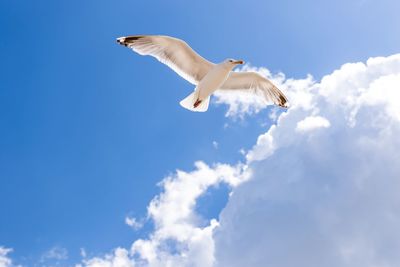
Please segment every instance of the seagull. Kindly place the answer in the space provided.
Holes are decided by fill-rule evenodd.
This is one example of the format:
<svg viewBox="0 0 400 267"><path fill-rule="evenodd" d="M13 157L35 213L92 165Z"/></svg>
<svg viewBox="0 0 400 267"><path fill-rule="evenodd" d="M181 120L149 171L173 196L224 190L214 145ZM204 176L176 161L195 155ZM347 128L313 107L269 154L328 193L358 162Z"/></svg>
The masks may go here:
<svg viewBox="0 0 400 267"><path fill-rule="evenodd" d="M192 93L181 101L180 105L185 108L192 111L203 112L207 111L209 105L210 97L216 90L238 90L251 91L262 96L267 103L273 103L281 107L287 108L287 99L283 93L268 79L255 72L236 72L232 70L238 65L245 64L242 60L227 59L217 65L207 60L194 51L185 41L170 36L152 35L135 35L117 38L118 43L131 49L141 55L149 55L154 57L161 62L165 64L186 80L196 86L193 93Z"/></svg>

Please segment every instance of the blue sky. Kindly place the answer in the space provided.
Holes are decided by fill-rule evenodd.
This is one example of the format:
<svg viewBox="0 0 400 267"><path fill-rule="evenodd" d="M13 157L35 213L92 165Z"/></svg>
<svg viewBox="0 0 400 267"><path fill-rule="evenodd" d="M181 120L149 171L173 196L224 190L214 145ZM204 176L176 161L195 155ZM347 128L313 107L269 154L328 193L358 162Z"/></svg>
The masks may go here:
<svg viewBox="0 0 400 267"><path fill-rule="evenodd" d="M79 248L85 248L91 256L104 253L118 246L128 247L137 238L146 236L153 226L149 223L140 231L133 231L123 222L126 216L145 217L147 204L161 190L156 184L176 169L191 170L195 161L235 163L241 159L240 148L250 149L259 135L270 127L264 123L268 110L242 120L234 120L225 117L226 105L212 105L207 113L195 114L181 108L178 103L194 88L166 67L151 58L141 57L115 43L116 37L132 34L166 34L184 39L200 54L212 61L219 62L228 57L240 58L254 66L265 66L274 73L283 72L287 77L304 78L309 73L318 79L338 68L345 62L363 61L374 56L386 56L399 52L400 36L398 12L400 5L399 1L199 1L195 2L179 1L15 1L7 0L0 3L0 213L0 246L12 247L15 262L30 266L39 261L44 253L55 246L67 248L69 256L67 262L71 264L80 261ZM200 202L199 210L207 216L216 216L226 201L227 191L223 186L206 195ZM218 148L213 147L213 141L218 142Z"/></svg>

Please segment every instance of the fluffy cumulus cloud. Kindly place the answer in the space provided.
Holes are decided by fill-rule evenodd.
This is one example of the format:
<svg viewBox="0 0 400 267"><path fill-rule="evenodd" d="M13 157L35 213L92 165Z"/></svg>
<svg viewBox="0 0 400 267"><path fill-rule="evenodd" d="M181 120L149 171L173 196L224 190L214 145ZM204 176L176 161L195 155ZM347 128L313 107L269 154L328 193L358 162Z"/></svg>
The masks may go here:
<svg viewBox="0 0 400 267"><path fill-rule="evenodd" d="M194 171L190 172L178 171L173 175L165 178L160 184L164 191L152 200L148 207L148 217L154 222L155 228L152 234L146 239L140 239L135 241L130 249L118 248L104 257L86 259L78 266L101 267L161 266L169 266L211 266L214 261L214 243L212 235L219 222L215 219L207 221L195 212L196 200L211 187L223 183L233 187L248 179L243 171L244 165L231 166L224 164L217 164L211 167L202 162L196 162Z"/></svg>
<svg viewBox="0 0 400 267"><path fill-rule="evenodd" d="M297 123L296 130L301 132L305 132L314 130L318 128L326 128L330 127L330 123L326 118L319 116L309 116L302 120Z"/></svg>
<svg viewBox="0 0 400 267"><path fill-rule="evenodd" d="M97 257L89 259L85 259L82 264L78 264L74 267L90 266L91 267L134 267L134 261L129 257L129 253L126 249L122 248L116 248L113 252L113 253L105 255L104 257Z"/></svg>
<svg viewBox="0 0 400 267"><path fill-rule="evenodd" d="M12 260L9 256L9 255L13 250L11 248L7 248L2 246L0 246L0 267L12 267L14 266Z"/></svg>
<svg viewBox="0 0 400 267"><path fill-rule="evenodd" d="M400 54L385 58L373 58L364 63L346 64L317 83L299 89L283 82L282 87L287 90L293 106L278 118L277 124L259 137L257 143L247 155L248 167L253 173L250 180L237 188L220 216L220 227L214 231L216 266L272 266L276 267L297 266L341 266L345 267L400 266L400 180L400 121L398 100L400 96ZM307 100L307 106L296 96L298 92Z"/></svg>
<svg viewBox="0 0 400 267"><path fill-rule="evenodd" d="M152 200L148 207L148 217L154 222L155 228L147 239L136 240L130 249L119 248L104 257L85 260L83 266L201 266L205 267L218 266L329 267L400 267L400 104L400 54L387 57L373 58L364 63L346 64L316 83L311 76L299 80L287 79L283 74L273 75L265 68L245 67L267 76L288 95L291 106L286 112L270 111L274 124L263 134L259 136L253 148L245 154L244 162L237 165L217 164L212 167L198 161L193 172L180 171L162 181L163 192ZM226 182L232 189L228 202L218 218L206 222L196 211L196 201L208 188ZM218 95L216 102L230 105L226 116L241 117L256 113L265 108L265 103L248 95Z"/></svg>

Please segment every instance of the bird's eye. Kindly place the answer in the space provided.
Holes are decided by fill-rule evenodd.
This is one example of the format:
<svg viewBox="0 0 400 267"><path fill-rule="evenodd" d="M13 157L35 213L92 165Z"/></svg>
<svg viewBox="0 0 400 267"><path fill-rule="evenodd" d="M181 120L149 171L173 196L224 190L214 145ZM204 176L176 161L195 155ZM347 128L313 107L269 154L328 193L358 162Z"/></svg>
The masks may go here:
<svg viewBox="0 0 400 267"><path fill-rule="evenodd" d="M229 62L233 62L234 61L230 59Z"/></svg>

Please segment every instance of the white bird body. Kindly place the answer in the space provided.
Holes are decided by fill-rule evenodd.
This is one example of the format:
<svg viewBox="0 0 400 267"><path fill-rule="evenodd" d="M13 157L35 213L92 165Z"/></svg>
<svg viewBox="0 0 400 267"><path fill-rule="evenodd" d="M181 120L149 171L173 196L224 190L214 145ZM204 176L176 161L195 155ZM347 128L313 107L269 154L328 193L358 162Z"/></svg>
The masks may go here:
<svg viewBox="0 0 400 267"><path fill-rule="evenodd" d="M225 82L234 66L235 65L231 65L224 63L226 62L222 62L222 63L215 65L206 75L199 83L196 88L198 92L198 96L200 100L202 100L209 96L213 93Z"/></svg>
<svg viewBox="0 0 400 267"><path fill-rule="evenodd" d="M243 90L248 91L252 89L257 93L261 94L266 101L276 104L282 107L286 107L287 99L281 91L267 79L259 74L254 72L232 72L233 68L239 64L243 64L243 61L239 60L228 59L219 64L215 64L205 59L199 55L186 43L179 39L167 36L147 35L120 37L117 42L132 49L136 52L142 55L151 55L168 66L185 79L196 86L195 91L179 103L188 110L203 112L208 109L210 95L219 89L224 90Z"/></svg>
<svg viewBox="0 0 400 267"><path fill-rule="evenodd" d="M200 81L195 88L194 92L180 102L181 106L189 110L194 111L202 112L208 110L209 101L211 94L221 87L221 85L225 82L234 66L231 64L227 64L227 62L222 62L222 63L214 65ZM197 105L194 103L198 103Z"/></svg>

